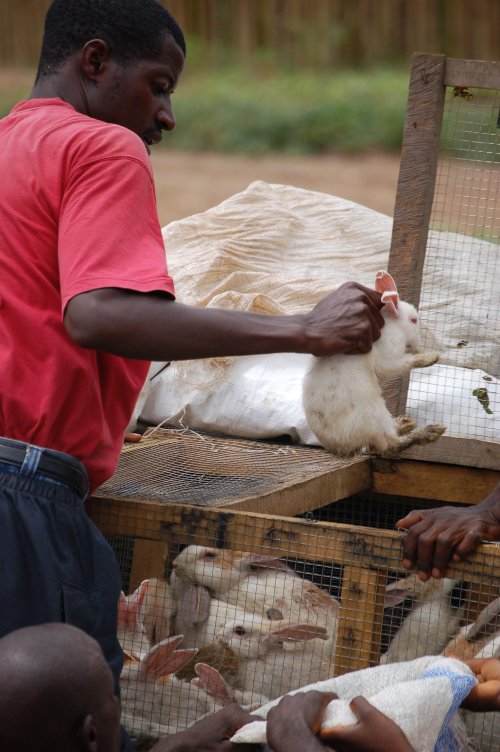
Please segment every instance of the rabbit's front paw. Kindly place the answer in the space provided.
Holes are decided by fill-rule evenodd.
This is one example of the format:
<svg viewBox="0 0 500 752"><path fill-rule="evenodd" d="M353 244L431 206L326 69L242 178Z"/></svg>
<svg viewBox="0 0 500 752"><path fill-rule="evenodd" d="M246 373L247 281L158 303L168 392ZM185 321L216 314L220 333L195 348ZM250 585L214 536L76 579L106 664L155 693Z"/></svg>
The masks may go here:
<svg viewBox="0 0 500 752"><path fill-rule="evenodd" d="M414 358L414 367L419 368L428 367L433 365L439 361L440 353L436 352L429 351L416 354Z"/></svg>

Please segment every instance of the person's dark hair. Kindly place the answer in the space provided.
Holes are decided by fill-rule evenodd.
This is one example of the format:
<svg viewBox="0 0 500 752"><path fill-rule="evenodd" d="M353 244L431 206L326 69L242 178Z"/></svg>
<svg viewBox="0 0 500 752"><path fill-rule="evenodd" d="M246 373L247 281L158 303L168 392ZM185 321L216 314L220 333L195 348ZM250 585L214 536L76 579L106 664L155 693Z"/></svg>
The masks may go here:
<svg viewBox="0 0 500 752"><path fill-rule="evenodd" d="M76 52L92 39L102 39L108 44L111 53L118 62L125 66L138 60L152 60L160 54L163 35L165 31L170 33L181 50L186 55L186 47L183 32L171 14L156 0L53 0L46 15L44 32L37 75L37 79L51 73L62 66L69 56Z"/></svg>

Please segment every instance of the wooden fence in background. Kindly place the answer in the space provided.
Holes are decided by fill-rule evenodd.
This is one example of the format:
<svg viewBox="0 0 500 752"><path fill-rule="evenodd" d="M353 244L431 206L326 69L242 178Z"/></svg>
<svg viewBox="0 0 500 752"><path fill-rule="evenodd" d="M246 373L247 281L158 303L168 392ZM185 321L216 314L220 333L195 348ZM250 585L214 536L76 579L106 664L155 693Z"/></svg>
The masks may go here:
<svg viewBox="0 0 500 752"><path fill-rule="evenodd" d="M198 38L208 54L222 46L232 48L246 56L258 49L272 48L284 61L309 66L368 66L380 63L397 63L407 65L413 51L439 52L454 57L490 60L500 60L500 0L164 0L164 4L169 8L187 34ZM42 33L44 15L51 0L0 0L0 66L36 63Z"/></svg>

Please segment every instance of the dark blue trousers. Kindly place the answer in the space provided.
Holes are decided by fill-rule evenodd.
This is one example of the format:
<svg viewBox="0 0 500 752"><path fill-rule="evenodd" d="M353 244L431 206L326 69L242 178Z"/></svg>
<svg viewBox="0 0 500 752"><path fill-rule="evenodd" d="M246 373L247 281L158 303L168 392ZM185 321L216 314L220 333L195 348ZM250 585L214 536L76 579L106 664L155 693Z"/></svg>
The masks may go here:
<svg viewBox="0 0 500 752"><path fill-rule="evenodd" d="M86 514L83 500L68 487L36 472L27 476L17 468L0 462L0 637L19 628L49 622L65 622L80 628L97 640L115 677L117 695L123 659L123 654L117 638L117 607L121 586L120 572L113 552L101 533ZM130 741L122 729L122 752L134 750Z"/></svg>

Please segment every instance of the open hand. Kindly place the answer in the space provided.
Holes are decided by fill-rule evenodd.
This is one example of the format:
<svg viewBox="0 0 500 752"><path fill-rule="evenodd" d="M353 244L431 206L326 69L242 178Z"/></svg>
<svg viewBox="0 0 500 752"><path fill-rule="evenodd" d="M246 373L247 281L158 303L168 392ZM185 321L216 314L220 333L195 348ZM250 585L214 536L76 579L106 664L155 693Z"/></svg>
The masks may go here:
<svg viewBox="0 0 500 752"><path fill-rule="evenodd" d="M408 570L416 566L420 579L425 581L431 577L444 577L450 560L457 562L461 561L471 554L483 540L488 541L500 540L500 484L492 494L479 505L465 508L449 507L427 510L413 511L395 524L397 529L409 529L403 548L403 564Z"/></svg>

